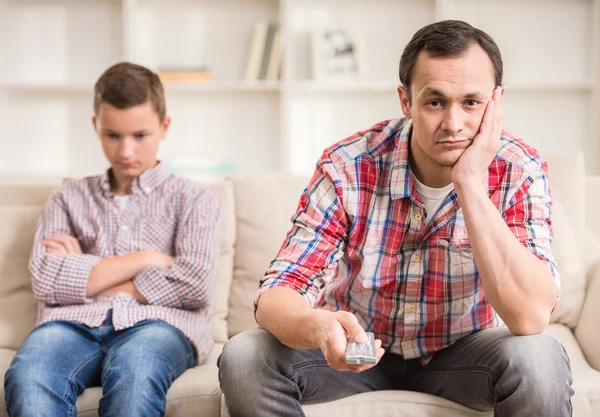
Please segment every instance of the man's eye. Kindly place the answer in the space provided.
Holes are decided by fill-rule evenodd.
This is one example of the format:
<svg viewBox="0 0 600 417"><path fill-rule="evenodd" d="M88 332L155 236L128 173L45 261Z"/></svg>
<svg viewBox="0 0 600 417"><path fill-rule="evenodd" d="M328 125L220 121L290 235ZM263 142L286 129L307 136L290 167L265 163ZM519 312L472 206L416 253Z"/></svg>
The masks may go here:
<svg viewBox="0 0 600 417"><path fill-rule="evenodd" d="M439 100L432 100L428 102L428 105L432 107L438 107L442 105L442 102Z"/></svg>
<svg viewBox="0 0 600 417"><path fill-rule="evenodd" d="M471 107L475 106L479 104L476 100L473 100L469 99L471 100L466 100L465 103L467 106Z"/></svg>

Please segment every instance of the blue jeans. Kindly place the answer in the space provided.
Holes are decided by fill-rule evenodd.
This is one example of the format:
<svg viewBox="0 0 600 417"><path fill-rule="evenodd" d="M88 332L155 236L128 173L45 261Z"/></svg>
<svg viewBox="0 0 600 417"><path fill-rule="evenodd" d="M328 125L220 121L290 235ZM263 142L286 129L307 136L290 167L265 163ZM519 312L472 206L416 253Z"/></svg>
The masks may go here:
<svg viewBox="0 0 600 417"><path fill-rule="evenodd" d="M196 361L194 348L181 331L163 321L143 321L130 328L116 331L112 325L112 315L110 311L108 317L100 327L92 328L77 323L65 321L48 322L34 329L21 346L5 375L5 397L9 416L77 416L77 410L75 405L78 396L88 387L102 385L103 393L98 410L100 416L161 416L165 414L167 392L173 381L187 369L194 366Z"/></svg>

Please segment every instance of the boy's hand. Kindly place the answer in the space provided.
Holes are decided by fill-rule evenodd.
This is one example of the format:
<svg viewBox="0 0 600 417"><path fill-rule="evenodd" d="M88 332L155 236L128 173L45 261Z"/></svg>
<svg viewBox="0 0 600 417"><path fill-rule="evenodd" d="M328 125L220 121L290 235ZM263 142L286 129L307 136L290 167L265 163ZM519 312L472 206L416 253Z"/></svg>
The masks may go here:
<svg viewBox="0 0 600 417"><path fill-rule="evenodd" d="M146 259L147 265L153 265L159 269L164 271L170 267L174 260L172 256L156 251L152 250L145 250L144 253Z"/></svg>
<svg viewBox="0 0 600 417"><path fill-rule="evenodd" d="M141 295L131 280L130 280L123 283L110 288L97 295L104 296L111 297L116 296L119 292L123 292L128 294L137 299L140 303L147 304L147 300Z"/></svg>
<svg viewBox="0 0 600 417"><path fill-rule="evenodd" d="M455 165L452 170L452 181L455 185L472 184L481 185L485 177L485 173L494 159L500 146L500 139L502 131L503 117L503 87L498 87L493 91L492 100L488 101L486 108L479 130L472 143L464 152Z"/></svg>
<svg viewBox="0 0 600 417"><path fill-rule="evenodd" d="M51 238L41 240L41 244L45 246L48 253L58 255L65 256L71 254L82 254L82 251L78 241L75 237L65 234L61 233L57 233Z"/></svg>

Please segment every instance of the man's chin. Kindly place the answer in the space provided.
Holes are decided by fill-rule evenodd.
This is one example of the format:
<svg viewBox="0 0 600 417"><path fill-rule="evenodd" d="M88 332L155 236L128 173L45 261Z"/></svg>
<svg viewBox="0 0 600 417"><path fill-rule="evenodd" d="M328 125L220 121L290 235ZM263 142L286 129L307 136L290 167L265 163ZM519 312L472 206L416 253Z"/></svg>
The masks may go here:
<svg viewBox="0 0 600 417"><path fill-rule="evenodd" d="M452 168L458 161L466 149L453 149L455 150L450 150L443 153L443 154L439 155L434 159L437 164L443 167L448 168Z"/></svg>

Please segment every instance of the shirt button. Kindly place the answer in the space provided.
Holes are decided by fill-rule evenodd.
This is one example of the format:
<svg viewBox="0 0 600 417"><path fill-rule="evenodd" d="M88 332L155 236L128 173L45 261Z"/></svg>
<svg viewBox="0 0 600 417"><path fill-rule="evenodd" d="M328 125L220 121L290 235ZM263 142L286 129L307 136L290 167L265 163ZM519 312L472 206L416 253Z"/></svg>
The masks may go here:
<svg viewBox="0 0 600 417"><path fill-rule="evenodd" d="M128 231L129 229L129 227L125 225L121 226L121 229L124 231Z"/></svg>
<svg viewBox="0 0 600 417"><path fill-rule="evenodd" d="M149 187L145 187L144 190L146 193L149 193L153 190Z"/></svg>
<svg viewBox="0 0 600 417"><path fill-rule="evenodd" d="M411 313L412 312L415 310L415 306L414 304L410 304L408 307L408 309Z"/></svg>
<svg viewBox="0 0 600 417"><path fill-rule="evenodd" d="M413 257L413 261L416 262L418 262L420 258L418 255L414 255Z"/></svg>
<svg viewBox="0 0 600 417"><path fill-rule="evenodd" d="M419 213L415 215L415 219L418 221L421 221L422 219L422 215Z"/></svg>

